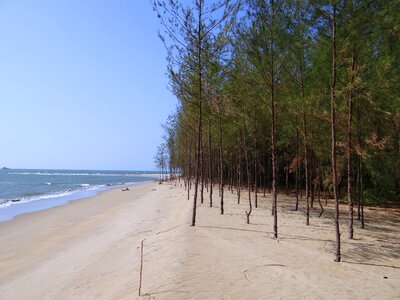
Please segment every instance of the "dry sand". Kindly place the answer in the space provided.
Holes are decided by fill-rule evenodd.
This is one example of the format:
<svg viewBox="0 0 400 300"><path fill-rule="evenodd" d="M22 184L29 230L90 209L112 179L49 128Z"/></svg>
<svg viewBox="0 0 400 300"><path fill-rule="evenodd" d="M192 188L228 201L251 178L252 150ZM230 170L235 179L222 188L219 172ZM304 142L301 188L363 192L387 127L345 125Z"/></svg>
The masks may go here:
<svg viewBox="0 0 400 300"><path fill-rule="evenodd" d="M186 192L179 186L150 183L131 187L129 192L123 192L119 189L108 191L89 199L74 201L67 205L20 216L11 221L0 223L0 299L135 299L138 293L140 260L140 242L144 239L144 264L142 298L171 299L400 299L400 232L398 211L366 210L366 229L362 231L356 221L355 240L348 241L345 220L347 208L342 205L342 263L334 263L332 202L323 216L319 219L317 209L312 210L311 225L306 227L302 202L300 211L292 211L294 199L279 195L279 239L272 239L272 218L270 214L270 197L259 199L260 207L253 210L250 225L246 224L245 213L247 202L244 198L239 206L236 202L236 196L227 190L226 213L222 217L219 212L218 197L214 195L215 207L209 209L207 194L203 205L199 205L197 227L190 227L192 200L186 201Z"/></svg>

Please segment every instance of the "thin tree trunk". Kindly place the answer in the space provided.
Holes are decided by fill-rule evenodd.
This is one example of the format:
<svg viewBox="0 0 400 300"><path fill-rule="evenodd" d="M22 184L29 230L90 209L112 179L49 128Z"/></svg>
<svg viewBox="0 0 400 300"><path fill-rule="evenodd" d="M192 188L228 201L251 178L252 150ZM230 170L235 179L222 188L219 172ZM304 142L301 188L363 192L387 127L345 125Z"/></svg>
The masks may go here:
<svg viewBox="0 0 400 300"><path fill-rule="evenodd" d="M263 176L263 195L265 198L266 194L266 176L265 171L264 169Z"/></svg>
<svg viewBox="0 0 400 300"><path fill-rule="evenodd" d="M209 196L209 206L212 207L213 205L213 197L212 199L213 193L213 184L212 163L212 148L211 129L211 118L209 118L208 135L209 156L209 181L210 185Z"/></svg>
<svg viewBox="0 0 400 300"><path fill-rule="evenodd" d="M304 162L305 176L305 180L306 208L306 225L309 225L309 185L308 180L309 182L308 165L308 145L307 140L308 142L307 131L307 127L305 107L306 106L305 99L304 81L303 70L303 55L302 53L300 58L301 84L301 93L303 110L302 115L303 122L304 140Z"/></svg>
<svg viewBox="0 0 400 300"><path fill-rule="evenodd" d="M356 184L357 192L357 220L361 220L361 214L360 193L360 172L359 165L358 163L357 170L357 186ZM360 157L359 158L360 160Z"/></svg>
<svg viewBox="0 0 400 300"><path fill-rule="evenodd" d="M230 188L232 195L233 193L233 183L234 171L233 167L232 167L229 168L230 172ZM233 166L233 156L231 160L232 162L231 166L232 165Z"/></svg>
<svg viewBox="0 0 400 300"><path fill-rule="evenodd" d="M204 202L204 147L202 142L201 144L201 190L200 192L201 204L205 203Z"/></svg>
<svg viewBox="0 0 400 300"><path fill-rule="evenodd" d="M248 196L249 208L248 212L246 209L247 224L250 224L250 216L252 212L251 192L250 180L251 178L250 174L250 170L248 158L248 152L247 150L245 137L242 131L241 132L241 137L243 141L244 146L244 150L246 167L247 178Z"/></svg>
<svg viewBox="0 0 400 300"><path fill-rule="evenodd" d="M321 196L320 198L321 194L320 196L321 193L320 186L318 186L318 202L320 206L321 210L319 216L320 218L324 212L324 209L321 202Z"/></svg>
<svg viewBox="0 0 400 300"><path fill-rule="evenodd" d="M332 177L333 189L335 204L335 226L336 240L335 259L336 263L341 261L340 240L339 215L339 203L337 187L336 150L336 123L335 100L336 76L336 5L333 5L332 20L332 72L331 95L331 130L332 148L331 152L332 160Z"/></svg>
<svg viewBox="0 0 400 300"><path fill-rule="evenodd" d="M273 122L272 127L272 179L273 199L274 206L273 207L274 223L273 227L274 231L274 238L278 238L277 216L277 188L276 171L277 167L276 166L276 107L273 99L272 102L272 112L273 110L272 118Z"/></svg>
<svg viewBox="0 0 400 300"><path fill-rule="evenodd" d="M272 182L273 202L273 206L272 213L274 217L274 222L273 226L274 234L274 238L278 238L277 215L277 181L276 172L277 168L276 163L276 125L277 127L276 120L277 120L276 115L275 92L275 87L274 83L275 79L274 62L274 58L272 54L271 59L271 102L272 122L271 139L272 163ZM271 54L273 51L271 48ZM273 41L270 43L273 44Z"/></svg>
<svg viewBox="0 0 400 300"><path fill-rule="evenodd" d="M245 156L247 175L248 195L249 209L249 211L246 210L247 224L250 224L250 216L252 212L251 192L250 175L250 171L248 159L248 154L246 149L245 152Z"/></svg>
<svg viewBox="0 0 400 300"><path fill-rule="evenodd" d="M318 184L318 202L320 206L321 210L319 217L321 217L324 212L324 209L321 202L321 197L322 179L321 172L320 161L318 161L318 168L317 172Z"/></svg>
<svg viewBox="0 0 400 300"><path fill-rule="evenodd" d="M313 157L311 154L310 169L310 181L309 185L310 189L309 188L311 195L311 208L313 208L315 197L315 186L314 182L315 176L314 178L315 174Z"/></svg>
<svg viewBox="0 0 400 300"><path fill-rule="evenodd" d="M198 192L198 188L200 176L200 164L201 166L200 159L200 155L201 149L200 151L201 145L201 118L199 118L198 129L197 153L196 168L195 188L194 193L193 209L192 216L192 226L195 226L196 220L197 200Z"/></svg>
<svg viewBox="0 0 400 300"><path fill-rule="evenodd" d="M254 190L255 198L255 208L258 208L257 186L257 146L257 126L256 111L254 111L254 182L255 192Z"/></svg>
<svg viewBox="0 0 400 300"><path fill-rule="evenodd" d="M299 183L299 168L298 163L299 155L298 151L299 147L299 131L300 130L296 129L296 156L295 177L295 186L296 198L296 202L295 211L299 210L298 209L299 197L298 193Z"/></svg>
<svg viewBox="0 0 400 300"><path fill-rule="evenodd" d="M258 189L257 183L258 179L257 170L257 146L255 148L255 154L254 171L254 185L255 191L254 189L255 199L255 208L258 208L258 199L257 195ZM257 141L256 144L257 145Z"/></svg>
<svg viewBox="0 0 400 300"><path fill-rule="evenodd" d="M260 161L258 166L259 174L259 182L258 189L261 190L262 180L262 175Z"/></svg>
<svg viewBox="0 0 400 300"><path fill-rule="evenodd" d="M277 177L276 170L277 172L276 149L276 145L277 117L276 115L277 113L275 101L275 75L276 77L274 49L275 43L274 36L272 33L270 44L270 67L271 65L270 78L271 113L272 121L271 135L271 139L272 163L272 178L273 206L272 213L274 217L273 229L274 233L274 238L278 238L278 230L277 207ZM272 17L276 16L275 15L275 8L274 1L271 1ZM274 23L274 19L272 19L272 24Z"/></svg>
<svg viewBox="0 0 400 300"><path fill-rule="evenodd" d="M271 160L268 156L267 171L267 179L268 193L271 193L271 178L270 174L271 164Z"/></svg>
<svg viewBox="0 0 400 300"><path fill-rule="evenodd" d="M220 106L218 110L219 120L219 142L220 162L220 210L221 214L224 214L224 189L223 170L223 153L222 134L222 121L221 112L221 108Z"/></svg>
<svg viewBox="0 0 400 300"><path fill-rule="evenodd" d="M363 196L362 193L362 168L361 170L362 158L360 154L359 157L358 166L357 170L358 174L357 180L358 190L358 220L361 220L361 200ZM360 101L357 101L357 117L358 121L357 126L357 141L360 148L361 145L361 122L360 105Z"/></svg>
<svg viewBox="0 0 400 300"><path fill-rule="evenodd" d="M191 160L190 162L191 156L191 144L190 146L189 157L188 170L187 183L188 187L187 194L187 200L191 199L190 198L191 181Z"/></svg>
<svg viewBox="0 0 400 300"><path fill-rule="evenodd" d="M199 92L199 112L197 144L197 155L196 172L196 176L194 198L193 205L192 222L192 226L195 226L196 220L198 188L200 178L200 174L202 165L201 163L202 155L202 92L203 94L202 85L202 72L201 65L202 67L201 56L201 51L202 33L201 29L202 11L202 1L200 1L199 4L198 29L198 55L197 59L198 67Z"/></svg>
<svg viewBox="0 0 400 300"><path fill-rule="evenodd" d="M364 205L363 188L363 184L362 167L362 160L360 156L360 193L361 211L361 228L364 229Z"/></svg>
<svg viewBox="0 0 400 300"><path fill-rule="evenodd" d="M288 183L289 173L289 165L287 165L285 169L285 193L287 197L289 194L289 187Z"/></svg>
<svg viewBox="0 0 400 300"><path fill-rule="evenodd" d="M238 178L237 195L237 203L240 204L241 190L241 138L239 138L239 144L238 157L237 168Z"/></svg>
<svg viewBox="0 0 400 300"><path fill-rule="evenodd" d="M352 161L352 120L353 106L352 108L353 102L353 85L354 81L355 61L355 51L353 48L352 55L351 77L350 82L350 89L348 103L348 130L347 134L348 139L347 144L347 158L348 188L349 212L349 239L353 239L353 233L354 235L353 226L353 184Z"/></svg>

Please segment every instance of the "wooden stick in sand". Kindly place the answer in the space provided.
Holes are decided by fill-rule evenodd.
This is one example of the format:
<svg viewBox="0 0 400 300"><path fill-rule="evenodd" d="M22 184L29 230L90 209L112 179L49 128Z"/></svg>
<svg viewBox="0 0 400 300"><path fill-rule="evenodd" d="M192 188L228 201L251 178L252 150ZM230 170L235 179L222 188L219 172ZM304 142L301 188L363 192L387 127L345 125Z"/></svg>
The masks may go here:
<svg viewBox="0 0 400 300"><path fill-rule="evenodd" d="M138 295L141 296L141 291L142 281L143 265L143 252L144 244L144 240L142 240L141 243L141 259L140 272L139 289Z"/></svg>

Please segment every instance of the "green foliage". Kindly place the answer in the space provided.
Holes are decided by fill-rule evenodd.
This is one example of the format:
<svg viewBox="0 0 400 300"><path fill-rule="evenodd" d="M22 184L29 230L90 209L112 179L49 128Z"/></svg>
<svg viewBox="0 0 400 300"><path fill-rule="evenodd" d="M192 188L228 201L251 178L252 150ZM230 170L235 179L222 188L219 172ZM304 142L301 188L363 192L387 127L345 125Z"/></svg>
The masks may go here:
<svg viewBox="0 0 400 300"><path fill-rule="evenodd" d="M279 184L283 185L287 166L292 165L289 181L290 186L294 187L296 167L300 174L300 188L304 188L304 148L307 143L312 174L317 174L324 189L331 190L330 115L330 93L332 60L331 39L331 21L326 1L277 1L243 0L240 13L234 6L235 1L222 1L221 11L216 19L206 17L199 27L194 26L198 20L196 7L185 7L178 1L173 1L170 30L163 39L169 50L169 71L172 89L180 102L176 115L167 122L165 142L170 164L184 173L193 175L197 148L196 139L200 130L204 164L208 161L213 165L213 178L217 178L219 171L228 174L238 170L245 177L243 151L247 151L250 163L259 160L259 168L268 183L271 151L271 93L277 106L277 146ZM337 170L340 180L347 180L346 159L349 109L348 102L351 93L353 102L352 133L353 174L355 178L359 171L357 162L361 159L365 203L381 205L400 201L400 5L397 0L354 1L337 1L337 75L336 94L338 163ZM225 170L220 171L217 164L218 152L219 120L221 120ZM346 196L347 186L341 183L341 194ZM201 128L196 127L200 117L204 120ZM198 41L199 28L201 32L208 32ZM171 39L170 33L176 34L178 39ZM160 13L161 19L166 20L165 14ZM200 101L203 109L199 115ZM167 5L163 3L159 11Z"/></svg>

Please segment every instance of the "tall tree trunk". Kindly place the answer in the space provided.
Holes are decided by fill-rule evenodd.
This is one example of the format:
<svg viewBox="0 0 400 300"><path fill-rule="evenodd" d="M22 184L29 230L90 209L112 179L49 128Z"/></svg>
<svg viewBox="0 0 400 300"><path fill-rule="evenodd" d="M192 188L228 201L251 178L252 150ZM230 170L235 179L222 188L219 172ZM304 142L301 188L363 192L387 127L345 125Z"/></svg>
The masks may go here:
<svg viewBox="0 0 400 300"><path fill-rule="evenodd" d="M315 174L314 165L314 156L312 155L310 155L311 159L310 157L309 174L310 179L309 184L309 189L311 196L311 203L310 207L313 208L315 198L314 189L314 178Z"/></svg>
<svg viewBox="0 0 400 300"><path fill-rule="evenodd" d="M265 198L266 194L266 183L267 185L266 181L266 178L265 169L263 172L263 195Z"/></svg>
<svg viewBox="0 0 400 300"><path fill-rule="evenodd" d="M267 162L268 160L267 167L267 179L268 193L271 193L271 186L272 188L271 181L270 171L271 169L271 160L268 156Z"/></svg>
<svg viewBox="0 0 400 300"><path fill-rule="evenodd" d="M350 88L348 102L348 126L347 139L348 137L347 144L347 168L348 182L347 180L348 187L349 213L349 239L353 239L353 232L354 234L353 227L353 183L352 160L352 120L353 106L352 108L353 102L353 85L354 81L355 61L355 51L353 48L352 54L351 73L350 84Z"/></svg>
<svg viewBox="0 0 400 300"><path fill-rule="evenodd" d="M296 156L295 177L295 186L296 198L296 202L295 211L299 210L298 209L299 197L298 193L299 183L299 168L298 164L299 154L298 148L299 150L299 131L300 130L296 129Z"/></svg>
<svg viewBox="0 0 400 300"><path fill-rule="evenodd" d="M229 163L228 166L226 169L226 180L228 188L228 191L230 191L231 175L231 168L229 168ZM226 158L226 160L230 160L228 159Z"/></svg>
<svg viewBox="0 0 400 300"><path fill-rule="evenodd" d="M258 179L257 166L257 147L256 145L255 149L255 153L254 170L254 188L255 204L255 208L258 208L258 194L257 196L258 188L257 183ZM257 145L257 142L255 144Z"/></svg>
<svg viewBox="0 0 400 300"><path fill-rule="evenodd" d="M258 184L259 182L258 189L261 190L262 186L262 174L261 167L261 163L262 162L258 161L258 167L259 175L259 179Z"/></svg>
<svg viewBox="0 0 400 300"><path fill-rule="evenodd" d="M285 169L285 191L287 197L289 194L289 179L288 181L289 177L289 163L287 163L287 165Z"/></svg>
<svg viewBox="0 0 400 300"><path fill-rule="evenodd" d="M321 202L321 189L322 183L321 185L322 180L320 164L320 160L318 163L317 180L318 178L318 202L320 206L321 210L319 217L321 217L324 211L324 209Z"/></svg>
<svg viewBox="0 0 400 300"><path fill-rule="evenodd" d="M363 188L363 184L362 167L362 158L360 157L360 176L360 194L361 212L361 228L364 229L364 203Z"/></svg>
<svg viewBox="0 0 400 300"><path fill-rule="evenodd" d="M187 196L187 200L191 199L190 198L191 182L191 171L192 173L191 166L192 149L192 145L190 142L189 150L190 148L189 152L188 169L187 183L188 185Z"/></svg>
<svg viewBox="0 0 400 300"><path fill-rule="evenodd" d="M245 160L246 166L247 178L248 196L249 208L248 212L246 209L247 224L250 224L250 216L252 212L251 192L251 185L250 181L251 179L249 163L248 156L248 152L247 150L245 137L243 134L243 132L241 132L242 137L244 144L244 148Z"/></svg>
<svg viewBox="0 0 400 300"><path fill-rule="evenodd" d="M356 186L357 196L357 220L361 220L361 209L360 198L361 200L360 193L360 170L359 165L358 163L357 170L357 182ZM361 159L360 156L359 159Z"/></svg>
<svg viewBox="0 0 400 300"><path fill-rule="evenodd" d="M336 5L333 5L332 18L332 70L331 93L331 143L332 177L333 189L335 204L335 229L336 237L335 262L341 262L340 239L339 216L339 203L337 187L336 150L336 126L335 99L336 77Z"/></svg>
<svg viewBox="0 0 400 300"><path fill-rule="evenodd" d="M301 53L300 62L301 82L301 86L302 108L302 115L304 139L304 163L305 177L305 181L306 207L306 225L309 225L309 185L308 162L308 139L307 134L306 109L305 96L303 68L303 53Z"/></svg>
<svg viewBox="0 0 400 300"><path fill-rule="evenodd" d="M234 166L233 161L233 156L231 159L232 164L231 162L231 166L233 166L229 168L230 172L230 190L233 195L233 181L234 173L233 164Z"/></svg>
<svg viewBox="0 0 400 300"><path fill-rule="evenodd" d="M212 164L212 149L211 130L211 118L209 118L208 131L208 137L209 155L209 182L210 186L209 195L209 206L212 207L213 205L213 197L212 199L213 193L213 183Z"/></svg>
<svg viewBox="0 0 400 300"><path fill-rule="evenodd" d="M201 125L202 127L201 117L199 117L198 128L197 144L196 167L196 175L195 182L194 199L193 203L192 222L192 226L195 226L196 220L197 200L198 192L198 188L200 176L200 170L201 164L200 162L201 158L200 151L201 153L200 147L201 149ZM199 115L201 115L201 102L200 104Z"/></svg>
<svg viewBox="0 0 400 300"><path fill-rule="evenodd" d="M273 206L272 213L274 217L273 229L274 233L274 238L278 238L278 231L277 208L277 177L276 170L277 172L276 151L276 129L277 125L276 123L277 119L276 115L275 92L275 78L276 74L275 65L276 64L274 52L275 51L274 47L276 46L274 35L272 30L270 42L270 89L271 111L272 122L271 135L272 167L272 178ZM271 24L274 25L275 9L274 1L271 0L272 18Z"/></svg>
<svg viewBox="0 0 400 300"><path fill-rule="evenodd" d="M219 122L219 142L220 162L220 210L221 214L224 214L224 187L223 168L223 153L222 134L222 121L221 112L221 108L220 105L218 110Z"/></svg>
<svg viewBox="0 0 400 300"><path fill-rule="evenodd" d="M255 192L254 190L255 198L255 208L258 208L257 186L257 145L257 126L256 111L254 111L254 184Z"/></svg>
<svg viewBox="0 0 400 300"><path fill-rule="evenodd" d="M248 154L246 149L245 151L245 158L246 164L247 178L248 196L249 210L247 211L246 209L247 224L250 224L250 216L252 212L252 208L251 193L251 185L250 180L251 176L250 173L250 169L248 159Z"/></svg>
<svg viewBox="0 0 400 300"><path fill-rule="evenodd" d="M276 107L273 99L272 101L272 118L273 122L272 127L272 178L273 200L273 207L274 223L273 227L274 233L274 238L278 238L277 216L277 187L276 168L277 170L276 163Z"/></svg>
<svg viewBox="0 0 400 300"><path fill-rule="evenodd" d="M201 189L200 193L201 203L202 205L204 202L204 170L205 172L204 167L204 146L202 142L201 147Z"/></svg>
<svg viewBox="0 0 400 300"><path fill-rule="evenodd" d="M241 139L239 136L239 147L238 154L237 171L238 176L237 193L237 203L240 204L241 190L241 147Z"/></svg>
<svg viewBox="0 0 400 300"><path fill-rule="evenodd" d="M359 158L357 170L357 175L358 197L358 220L361 220L361 206L362 192L362 186L361 188L362 179L361 164L362 158L360 154L358 157ZM358 119L357 126L357 142L359 147L361 147L361 123L360 104L360 100L358 100L357 103L357 121Z"/></svg>
<svg viewBox="0 0 400 300"><path fill-rule="evenodd" d="M309 225L309 182L308 163L308 154L307 147L308 149L307 138L307 125L305 116L305 112L303 109L303 120L304 140L304 161L305 181L305 187L306 207L306 225Z"/></svg>
<svg viewBox="0 0 400 300"><path fill-rule="evenodd" d="M202 156L202 92L203 94L202 85L202 69L201 52L202 32L201 28L202 24L201 25L202 15L202 1L199 2L198 27L198 35L197 39L198 47L197 59L199 91L198 97L199 103L199 114L197 138L197 152L196 173L195 188L193 205L192 222L192 226L195 226L196 220L198 188L200 178L200 174L202 166L201 162Z"/></svg>

